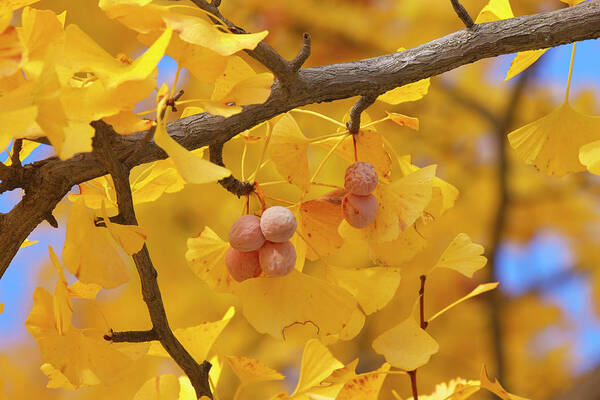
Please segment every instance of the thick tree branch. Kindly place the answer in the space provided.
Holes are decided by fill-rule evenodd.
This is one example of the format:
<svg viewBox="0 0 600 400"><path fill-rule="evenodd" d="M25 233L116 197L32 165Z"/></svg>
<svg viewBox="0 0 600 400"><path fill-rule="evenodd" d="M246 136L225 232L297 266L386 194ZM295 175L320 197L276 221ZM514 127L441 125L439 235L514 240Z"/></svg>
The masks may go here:
<svg viewBox="0 0 600 400"><path fill-rule="evenodd" d="M227 141L237 134L277 115L307 104L336 100L355 96L381 93L397 87L445 72L478 60L516 52L556 46L567 43L600 37L600 0L594 0L561 10L476 25L471 30L462 30L405 51L353 62L304 69L298 70L297 77L286 90L276 80L270 97L264 104L247 106L241 113L225 118L204 113L171 122L167 128L172 137L185 147L191 149ZM52 158L24 166L33 170L33 190L9 213L0 219L0 278L21 244L73 185L107 174L107 168L91 153L85 153L64 161ZM167 157L166 153L149 140L138 153L126 159L127 168ZM142 132L128 136L115 138L114 151L119 159L123 160L139 146L146 133Z"/></svg>
<svg viewBox="0 0 600 400"><path fill-rule="evenodd" d="M162 300L160 289L157 280L157 273L152 262L146 244L143 248L132 256L140 278L143 298L147 306L153 326L151 332L153 332L152 340L159 340L162 346L172 358L182 369L189 378L198 398L204 396L212 397L208 379L208 375L210 367L209 363L198 364L177 339L170 328ZM94 146L102 156L107 168L111 175L114 183L119 214L125 225L138 225L135 213L129 179L130 169L121 162L112 148L111 138L116 136L110 126L101 121L96 121L91 124L96 130Z"/></svg>

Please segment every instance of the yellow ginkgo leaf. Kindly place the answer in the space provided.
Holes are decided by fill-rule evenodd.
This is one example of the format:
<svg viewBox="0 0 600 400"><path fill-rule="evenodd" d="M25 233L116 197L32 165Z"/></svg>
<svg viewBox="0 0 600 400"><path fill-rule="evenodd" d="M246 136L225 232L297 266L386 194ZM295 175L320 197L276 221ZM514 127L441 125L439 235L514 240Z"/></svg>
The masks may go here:
<svg viewBox="0 0 600 400"><path fill-rule="evenodd" d="M178 400L198 400L196 394L195 390L187 376L183 375L178 378L179 382L179 395ZM208 374L212 377L212 367ZM211 363L214 369L214 365L211 359ZM216 383L213 377L213 381L216 387ZM202 400L205 396L200 399Z"/></svg>
<svg viewBox="0 0 600 400"><path fill-rule="evenodd" d="M326 346L316 339L311 339L305 345L301 364L299 380L295 390L291 396L299 395L308 391L313 387L317 386L335 370L345 366L334 357Z"/></svg>
<svg viewBox="0 0 600 400"><path fill-rule="evenodd" d="M357 268L343 268L331 266L327 269L332 275L338 285L350 292L356 299L367 316L383 308L394 297L400 281L400 273L398 269L383 267Z"/></svg>
<svg viewBox="0 0 600 400"><path fill-rule="evenodd" d="M141 33L145 34L154 31L162 31L166 28L172 28L178 35L181 40L193 44L205 47L223 56L228 56L245 49L253 49L268 33L267 31L251 34L235 34L221 31L209 19L206 14L199 9L194 10L189 7L167 6L152 4L148 1L112 0L100 0L99 7L105 11L108 16Z"/></svg>
<svg viewBox="0 0 600 400"><path fill-rule="evenodd" d="M600 175L600 140L598 140L584 145L580 148L579 155L579 160L587 169L590 172L597 175Z"/></svg>
<svg viewBox="0 0 600 400"><path fill-rule="evenodd" d="M159 119L154 136L155 143L163 149L170 157L176 166L178 171L185 181L189 183L201 184L215 182L232 174L229 170L204 159L196 153L190 152L170 137L163 123Z"/></svg>
<svg viewBox="0 0 600 400"><path fill-rule="evenodd" d="M205 112L205 109L202 107L193 106L189 106L184 109L180 117L183 118L185 118L192 115L199 114Z"/></svg>
<svg viewBox="0 0 600 400"><path fill-rule="evenodd" d="M476 380L467 380L460 378L456 378L446 383L437 384L433 393L427 396L418 396L426 400L465 400L475 393L480 390L480 381ZM406 400L413 400L412 396Z"/></svg>
<svg viewBox="0 0 600 400"><path fill-rule="evenodd" d="M40 143L35 142L28 140L22 140L22 145L21 150L19 153L19 157L20 161L24 161L34 150L40 146ZM4 163L4 164L9 166L12 165L12 160L9 156ZM10 155L12 156L13 150L11 147ZM27 247L22 245L21 247ZM34 244L30 243L28 244Z"/></svg>
<svg viewBox="0 0 600 400"><path fill-rule="evenodd" d="M432 193L432 180L435 174L436 165L432 165L416 171L390 184L379 184L374 194L378 197L379 207L375 221L367 228L372 236L373 240L377 242L386 242L395 240L401 232L408 228L419 218L431 199Z"/></svg>
<svg viewBox="0 0 600 400"><path fill-rule="evenodd" d="M526 400L528 399L512 394L508 393L501 385L497 380L491 381L488 375L485 365L483 365L480 376L481 388L486 389L495 394L503 400Z"/></svg>
<svg viewBox="0 0 600 400"><path fill-rule="evenodd" d="M523 71L531 65L549 49L540 49L538 50L532 50L528 51L520 52L514 57L512 61L509 69L506 76L505 81L509 80Z"/></svg>
<svg viewBox="0 0 600 400"><path fill-rule="evenodd" d="M0 303L0 314L4 312L4 303Z"/></svg>
<svg viewBox="0 0 600 400"><path fill-rule="evenodd" d="M360 374L346 382L342 389L337 395L336 400L378 400L380 390L390 368L390 364L384 363L378 370L361 374Z"/></svg>
<svg viewBox="0 0 600 400"><path fill-rule="evenodd" d="M126 110L114 115L102 118L106 123L110 124L115 131L116 132L122 135L128 135L137 132L145 131L153 127L154 121L140 118L130 110Z"/></svg>
<svg viewBox="0 0 600 400"><path fill-rule="evenodd" d="M426 247L426 241L416 228L412 227L401 232L397 238L392 241L379 243L374 241L370 242L370 256L374 263L392 266L399 266L410 261Z"/></svg>
<svg viewBox="0 0 600 400"><path fill-rule="evenodd" d="M289 114L284 114L273 127L270 145L269 147L271 158L280 174L289 182L294 184L304 191L308 190L310 180L307 153L309 143L307 139L301 131L294 118Z"/></svg>
<svg viewBox="0 0 600 400"><path fill-rule="evenodd" d="M514 17L509 1L510 0L489 0L488 4L481 10L476 19L475 23L477 24L505 19L512 18Z"/></svg>
<svg viewBox="0 0 600 400"><path fill-rule="evenodd" d="M334 252L342 246L343 240L338 231L338 226L343 221L343 216L341 210L341 203L342 199L345 194L345 190L336 190L316 199L301 204L299 221L300 229L309 246L307 250L307 257L312 260L316 260L319 256L325 257Z"/></svg>
<svg viewBox="0 0 600 400"><path fill-rule="evenodd" d="M453 240L442 254L437 262L432 269L439 268L447 268L455 270L468 277L472 277L475 272L484 267L487 261L486 257L482 256L484 249L482 245L473 243L467 234L463 233L459 233Z"/></svg>
<svg viewBox="0 0 600 400"><path fill-rule="evenodd" d="M224 315L222 319L214 322L209 322L187 328L175 329L174 333L177 338L195 360L205 360L213 344L236 313L234 307L230 307ZM159 342L153 340L148 351L148 355L166 357L170 357Z"/></svg>
<svg viewBox="0 0 600 400"><path fill-rule="evenodd" d="M375 168L379 176L380 180L388 181L391 174L391 159L389 155L385 150L383 146L383 140L380 135L373 129L368 128L364 129L360 129L357 135L354 137L356 141L356 150L358 161L370 162ZM350 162L354 162L355 158L353 139L347 138L337 147L335 153ZM332 138L320 142L319 145L330 148L339 142L340 138ZM370 119L366 113L363 113L363 119L366 124Z"/></svg>
<svg viewBox="0 0 600 400"><path fill-rule="evenodd" d="M71 207L67 228L65 243L63 251L63 256L66 267L80 280L84 283L96 283L105 288L114 288L126 282L129 278L127 266L115 247L106 228L94 226L94 215L89 212L82 199L78 199Z"/></svg>
<svg viewBox="0 0 600 400"><path fill-rule="evenodd" d="M218 292L231 292L233 287L237 284L232 278L225 265L224 257L229 246L228 242L223 240L212 230L206 226L201 233L195 238L189 238L187 242L187 250L185 257L190 267L195 274L206 282L210 288Z"/></svg>
<svg viewBox="0 0 600 400"><path fill-rule="evenodd" d="M428 92L430 84L430 78L426 78L391 90L379 96L377 99L386 103L394 105L406 102L416 101L424 97Z"/></svg>
<svg viewBox="0 0 600 400"><path fill-rule="evenodd" d="M564 102L562 105L547 115L510 133L508 139L511 145L516 151L518 157L528 164L532 164L538 169L549 175L561 177L567 174L585 170L584 166L579 162L579 150L584 145L600 139L600 117L589 116L579 113L570 106L568 102Z"/></svg>
<svg viewBox="0 0 600 400"><path fill-rule="evenodd" d="M6 148L11 139L27 136L28 130L36 125L36 120L38 116L38 107L33 104L33 99L34 83L28 83L19 86L15 89L8 92L4 92L0 98L0 148Z"/></svg>
<svg viewBox="0 0 600 400"><path fill-rule="evenodd" d="M572 7L586 0L561 0L562 2L567 4Z"/></svg>
<svg viewBox="0 0 600 400"><path fill-rule="evenodd" d="M102 287L99 285L91 283L85 284L80 281L76 281L67 287L68 293L71 298L78 298L94 300L97 294Z"/></svg>
<svg viewBox="0 0 600 400"><path fill-rule="evenodd" d="M172 160L160 160L149 164L144 167L143 171L136 176L136 178L131 181L133 201L137 204L154 201L160 197L164 193L174 193L183 189L185 182L177 170Z"/></svg>
<svg viewBox="0 0 600 400"><path fill-rule="evenodd" d="M260 104L266 101L270 94L274 78L271 73L266 73L256 74L252 68L238 56L233 56L228 59L227 66L222 75L216 79L214 89L210 101L203 101L202 104L209 113L227 117L238 113L242 111L242 106L253 104Z"/></svg>
<svg viewBox="0 0 600 400"><path fill-rule="evenodd" d="M48 363L41 364L40 370L47 376L48 380L47 387L50 388L61 388L69 390L73 390L77 387L70 383L68 379L58 370Z"/></svg>
<svg viewBox="0 0 600 400"><path fill-rule="evenodd" d="M179 400L180 384L178 379L176 376L169 374L157 376L146 381L134 395L133 400Z"/></svg>
<svg viewBox="0 0 600 400"><path fill-rule="evenodd" d="M437 313L428 319L428 323L432 321L447 311L453 308L457 305L467 300L477 296L480 294L490 291L494 289L498 286L499 282L491 282L493 283L479 284L475 289L465 296L454 302Z"/></svg>
<svg viewBox="0 0 600 400"><path fill-rule="evenodd" d="M258 360L240 356L226 356L227 361L241 382L242 386L255 382L279 380L283 380L285 377L279 372L268 367Z"/></svg>
<svg viewBox="0 0 600 400"><path fill-rule="evenodd" d="M419 125L419 119L414 117L407 116L402 114L390 112L386 112L392 121L401 126L405 126L411 129L418 131L420 126Z"/></svg>
<svg viewBox="0 0 600 400"><path fill-rule="evenodd" d="M21 16L21 26L19 29L19 36L27 52L27 58L23 68L28 77L38 77L41 72L49 50L56 51L60 51L60 47L64 44L64 20L65 12L59 15L50 10L41 10L29 7L23 9Z"/></svg>
<svg viewBox="0 0 600 400"><path fill-rule="evenodd" d="M393 366L408 371L412 371L424 365L429 361L430 357L438 351L439 345L425 330L421 329L417 322L411 316L399 324L377 337L374 341L372 345L375 351L380 354L384 355L385 359Z"/></svg>
<svg viewBox="0 0 600 400"><path fill-rule="evenodd" d="M319 337L325 340L335 340L337 334L342 339L349 339L357 335L364 323L364 315L358 310L356 301L352 295L345 290L326 281L293 270L288 276L274 278L261 277L244 281L234 288L234 292L240 299L245 317L256 330L261 333L267 333L276 338L285 340L306 339L312 337Z"/></svg>
<svg viewBox="0 0 600 400"><path fill-rule="evenodd" d="M133 225L122 225L111 222L106 211L104 203L102 205L102 214L103 220L108 230L113 238L127 254L132 255L140 251L144 244L147 236L145 232L141 227Z"/></svg>
<svg viewBox="0 0 600 400"><path fill-rule="evenodd" d="M55 288L55 292L53 298L53 305L55 322L55 326L59 335L65 334L71 326L71 319L73 311L71 299L68 292L66 279L63 273L63 268L58 259L51 246L48 246L49 257L57 272L58 276L58 280Z"/></svg>
<svg viewBox="0 0 600 400"><path fill-rule="evenodd" d="M65 332L58 332L55 319L54 297L43 288L37 287L33 295L34 305L25 323L26 327L38 343L43 360L65 376L69 383L76 387L90 385L95 385L103 381L112 379L130 365L131 359L119 351L117 347L104 340L102 332L94 330L79 330L72 326Z"/></svg>

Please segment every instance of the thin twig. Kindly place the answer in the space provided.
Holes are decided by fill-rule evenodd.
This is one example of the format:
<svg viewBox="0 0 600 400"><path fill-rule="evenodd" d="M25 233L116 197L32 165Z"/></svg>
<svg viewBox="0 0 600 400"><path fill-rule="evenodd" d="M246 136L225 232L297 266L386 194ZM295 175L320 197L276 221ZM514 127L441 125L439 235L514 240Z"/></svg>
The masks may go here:
<svg viewBox="0 0 600 400"><path fill-rule="evenodd" d="M157 280L157 272L153 265L146 244L141 250L132 256L137 269L141 282L143 298L147 306L153 326L152 331L154 331L163 347L172 358L182 369L186 373L196 392L197 397L207 396L212 399L208 376L211 363L205 362L199 365L176 338L169 325ZM91 124L96 129L96 135L94 139L94 146L104 157L104 161L112 177L114 183L119 214L126 225L138 225L133 202L131 188L129 181L130 170L118 159L111 145L111 136L113 132L110 126L102 121L96 121Z"/></svg>
<svg viewBox="0 0 600 400"><path fill-rule="evenodd" d="M254 185L247 181L241 181L237 179L232 175L229 176L218 181L225 189L234 194L239 198L244 195L248 195L254 191ZM217 143L209 146L210 161L220 166L225 167L222 156L223 147L223 143Z"/></svg>
<svg viewBox="0 0 600 400"><path fill-rule="evenodd" d="M346 124L348 131L352 134L357 134L360 128L361 116L362 112L375 102L378 96L379 95L370 94L368 95L364 95L359 98L353 106L350 112L350 119Z"/></svg>
<svg viewBox="0 0 600 400"><path fill-rule="evenodd" d="M475 25L472 19L462 4L457 0L451 0L452 5L454 10L458 16L468 29L470 29Z"/></svg>
<svg viewBox="0 0 600 400"><path fill-rule="evenodd" d="M425 289L426 275L421 275L420 278L421 284L419 292L420 314L420 325L421 329L426 329L428 325L428 323L425 319L424 314L424 299Z"/></svg>
<svg viewBox="0 0 600 400"><path fill-rule="evenodd" d="M143 342L155 341L159 340L158 335L154 329L142 331L129 331L117 332L111 331L111 333L104 336L105 340L117 343L118 342L138 343Z"/></svg>
<svg viewBox="0 0 600 400"><path fill-rule="evenodd" d="M20 156L21 148L22 150L23 139L15 139L13 143L13 147L11 157L11 163L13 168L18 168L22 167Z"/></svg>
<svg viewBox="0 0 600 400"><path fill-rule="evenodd" d="M301 48L295 58L289 62L290 72L296 73L302 66L311 54L311 37L309 33L305 32L303 35L303 44Z"/></svg>
<svg viewBox="0 0 600 400"><path fill-rule="evenodd" d="M418 396L417 377L417 370L412 370L414 371L407 371L408 374L410 378L411 384L411 388L413 396L413 400L418 400Z"/></svg>

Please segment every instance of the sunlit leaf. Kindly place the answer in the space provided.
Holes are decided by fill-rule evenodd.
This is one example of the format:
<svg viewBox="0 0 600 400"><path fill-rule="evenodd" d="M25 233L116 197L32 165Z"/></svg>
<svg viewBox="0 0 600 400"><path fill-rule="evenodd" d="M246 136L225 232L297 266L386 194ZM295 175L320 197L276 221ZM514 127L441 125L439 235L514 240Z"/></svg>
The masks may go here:
<svg viewBox="0 0 600 400"><path fill-rule="evenodd" d="M246 385L250 383L255 382L279 380L283 380L285 377L279 372L268 367L258 360L240 356L226 356L227 361L237 376L240 380L242 385Z"/></svg>
<svg viewBox="0 0 600 400"><path fill-rule="evenodd" d="M153 377L146 381L133 397L133 400L178 400L179 398L180 386L178 378L170 374Z"/></svg>
<svg viewBox="0 0 600 400"><path fill-rule="evenodd" d="M528 400L522 397L511 394L506 391L497 380L492 381L489 379L487 371L485 365L483 365L480 376L481 387L490 391L495 394L503 400Z"/></svg>
<svg viewBox="0 0 600 400"><path fill-rule="evenodd" d="M477 24L505 19L512 18L514 17L509 1L510 0L489 0L488 4L481 10L476 19L475 22Z"/></svg>
<svg viewBox="0 0 600 400"><path fill-rule="evenodd" d="M520 52L512 59L511 65L508 71L506 76L505 81L509 80L523 71L531 65L549 49L538 49L540 50L535 50Z"/></svg>
<svg viewBox="0 0 600 400"><path fill-rule="evenodd" d="M284 114L273 127L271 141L269 147L271 157L279 173L289 182L294 184L304 191L308 190L310 180L307 153L309 142L303 134L293 117L289 114Z"/></svg>
<svg viewBox="0 0 600 400"><path fill-rule="evenodd" d="M373 342L373 347L376 352L383 355L392 366L408 371L414 370L424 365L429 361L430 357L438 351L439 345L425 330L421 329L417 322L411 316L396 326L377 337Z"/></svg>
<svg viewBox="0 0 600 400"><path fill-rule="evenodd" d="M447 268L455 270L468 277L472 277L475 272L484 267L487 261L486 257L482 256L484 249L481 245L473 243L467 234L463 233L459 233L453 240L448 247L442 254L440 258L433 268Z"/></svg>
<svg viewBox="0 0 600 400"><path fill-rule="evenodd" d="M437 313L428 319L428 322L430 322L456 306L457 305L480 294L490 291L494 289L498 286L499 282L491 282L493 283L480 284L472 291L467 295L454 302Z"/></svg>

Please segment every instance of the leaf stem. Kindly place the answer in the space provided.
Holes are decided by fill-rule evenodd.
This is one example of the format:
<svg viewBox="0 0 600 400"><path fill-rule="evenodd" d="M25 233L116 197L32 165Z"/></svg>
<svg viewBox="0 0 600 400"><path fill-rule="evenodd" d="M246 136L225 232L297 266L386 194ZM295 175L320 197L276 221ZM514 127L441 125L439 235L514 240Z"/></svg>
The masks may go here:
<svg viewBox="0 0 600 400"><path fill-rule="evenodd" d="M576 48L576 43L578 42L573 42L572 50L569 69L568 78L564 102L567 103L568 101L570 88L572 73L574 61L574 57Z"/></svg>
<svg viewBox="0 0 600 400"><path fill-rule="evenodd" d="M256 169L251 175L248 179L252 184L255 180L258 173L262 167L263 160L266 153L267 148L270 142L271 137L272 133L272 128L271 124L267 122L267 133L265 143L262 150L260 157L258 161Z"/></svg>
<svg viewBox="0 0 600 400"><path fill-rule="evenodd" d="M313 183L325 164L338 147L340 146L343 141L348 135L344 135L328 152L323 159L315 171L310 181L311 185Z"/></svg>
<svg viewBox="0 0 600 400"><path fill-rule="evenodd" d="M315 116L323 119L339 126L345 129L346 127L344 124L332 118L317 112L310 110L295 108L290 111L295 112L302 113Z"/></svg>

